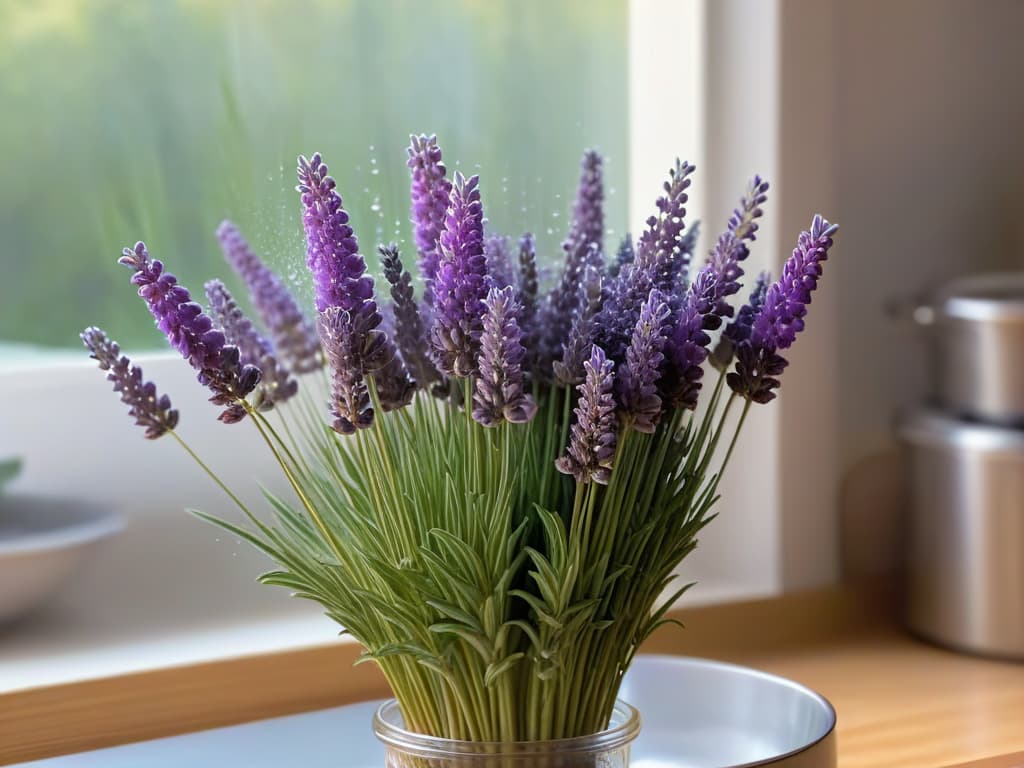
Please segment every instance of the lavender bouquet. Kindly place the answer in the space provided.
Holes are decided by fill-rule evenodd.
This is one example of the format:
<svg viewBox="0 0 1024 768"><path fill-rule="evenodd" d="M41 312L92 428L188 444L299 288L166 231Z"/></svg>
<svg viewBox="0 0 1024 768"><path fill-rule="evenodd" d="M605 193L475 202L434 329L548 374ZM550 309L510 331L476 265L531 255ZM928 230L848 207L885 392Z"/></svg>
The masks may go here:
<svg viewBox="0 0 1024 768"><path fill-rule="evenodd" d="M454 739L481 741L543 740L596 733L607 725L622 677L638 649L687 587L669 591L675 566L693 549L718 497L718 486L749 408L774 399L787 361L782 355L799 332L837 227L816 215L775 283L759 275L747 303L734 310L749 246L755 239L768 185L756 176L706 258L694 258L698 228L685 217L692 165L676 162L636 243L629 237L606 259L601 156L587 151L557 281L542 294L533 237L513 239L486 231L478 178L448 173L435 137L417 136L408 149L418 282L394 244L378 248L391 301L382 306L334 180L319 154L299 158L297 181L316 305L312 320L228 221L216 232L227 260L244 281L259 324L249 318L219 280L206 284L206 309L139 242L120 258L170 344L193 366L225 423L250 421L294 491L290 499L267 496L269 515L248 508L175 432L180 415L101 330L89 327L81 337L149 439L171 434L224 491L245 519L240 523L195 513L249 541L278 565L259 579L315 601L366 648L364 657L381 666L411 730ZM705 369L718 372L705 388Z"/></svg>

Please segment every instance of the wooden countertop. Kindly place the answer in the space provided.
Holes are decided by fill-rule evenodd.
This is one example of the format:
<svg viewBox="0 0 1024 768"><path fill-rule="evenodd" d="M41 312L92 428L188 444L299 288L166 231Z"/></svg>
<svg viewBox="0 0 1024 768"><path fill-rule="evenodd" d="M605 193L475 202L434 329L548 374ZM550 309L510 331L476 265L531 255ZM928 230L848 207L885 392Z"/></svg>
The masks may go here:
<svg viewBox="0 0 1024 768"><path fill-rule="evenodd" d="M1024 767L1024 665L968 657L923 644L900 631L884 606L891 602L883 591L836 589L779 598L680 611L686 632L668 627L653 636L644 651L704 656L746 664L792 678L821 692L836 706L839 763L842 768L944 766L978 761L975 768ZM386 687L371 665L349 667L358 650L353 644L258 656L0 695L0 765L336 705L386 695Z"/></svg>

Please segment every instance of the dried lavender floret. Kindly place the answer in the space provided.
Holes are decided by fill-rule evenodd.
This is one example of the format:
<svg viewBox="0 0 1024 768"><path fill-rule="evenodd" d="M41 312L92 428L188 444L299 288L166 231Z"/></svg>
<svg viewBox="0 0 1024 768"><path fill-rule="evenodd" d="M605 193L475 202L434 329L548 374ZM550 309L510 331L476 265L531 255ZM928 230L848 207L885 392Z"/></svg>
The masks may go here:
<svg viewBox="0 0 1024 768"><path fill-rule="evenodd" d="M821 263L827 259L837 227L816 214L809 230L800 233L797 246L786 263L780 278L767 289L763 305L753 318L747 338L737 344L735 349L736 363L734 371L727 374L727 382L732 390L753 402L764 403L774 399L776 390L780 384L779 377L789 362L777 352L792 346L796 336L804 327L804 319L813 292L822 273Z"/></svg>
<svg viewBox="0 0 1024 768"><path fill-rule="evenodd" d="M169 396L158 394L154 383L144 380L142 369L132 364L126 356L121 355L119 345L108 337L105 332L96 327L88 327L79 335L90 352L90 356L97 361L100 369L107 372L107 379L112 382L114 391L119 392L121 401L129 406L129 413L135 420L135 424L144 428L146 439L156 439L177 427L180 413L172 408Z"/></svg>
<svg viewBox="0 0 1024 768"><path fill-rule="evenodd" d="M407 151L409 156L407 164L411 171L411 215L414 228L414 236L419 255L419 269L424 282L424 300L428 307L433 305L433 287L440 257L438 242L443 229L451 192L451 183L446 177L446 168L442 160L442 153L435 136L410 136L411 144Z"/></svg>
<svg viewBox="0 0 1024 768"><path fill-rule="evenodd" d="M160 329L167 337L171 344L197 370L199 382L214 392L209 401L226 408L218 418L225 423L235 423L245 417L246 411L242 402L255 388L260 380L260 370L254 366L241 364L239 349L227 342L223 333L215 328L211 319L191 297L187 289L180 285L172 274L165 271L161 260L150 259L145 243L139 242L132 248L125 248L119 262L133 270L131 282L139 287L139 294L146 302Z"/></svg>
<svg viewBox="0 0 1024 768"><path fill-rule="evenodd" d="M439 240L441 256L434 284L433 324L430 335L432 357L437 368L445 375L464 377L475 372L482 329L483 302L487 295L488 280L483 238L483 212L477 175L468 179L456 171L444 227Z"/></svg>
<svg viewBox="0 0 1024 768"><path fill-rule="evenodd" d="M565 455L556 460L556 467L561 473L571 475L580 483L594 482L606 485L610 478L616 449L617 429L616 404L613 396L614 362L606 357L604 350L594 344L590 357L585 363L585 380L578 387L579 399L574 411L575 419L570 432L570 441Z"/></svg>
<svg viewBox="0 0 1024 768"><path fill-rule="evenodd" d="M664 359L663 351L670 331L670 308L662 293L655 288L643 304L622 366L616 380L616 391L622 412L628 424L640 432L653 433L663 412L662 400L658 392L658 384Z"/></svg>
<svg viewBox="0 0 1024 768"><path fill-rule="evenodd" d="M512 423L527 423L536 414L536 405L524 389L522 366L524 355L517 318L518 307L513 287L507 286L501 289L491 287L485 302L479 371L474 392L472 416L478 422L488 427L500 425L504 421Z"/></svg>
<svg viewBox="0 0 1024 768"><path fill-rule="evenodd" d="M267 267L252 250L235 225L229 221L223 221L216 233L226 259L245 282L251 303L271 336L275 351L289 368L300 374L316 371L322 364L321 348L315 326L305 315L292 294L280 277Z"/></svg>
<svg viewBox="0 0 1024 768"><path fill-rule="evenodd" d="M259 333L220 280L211 280L206 283L205 290L210 306L212 316L229 343L239 348L241 364L255 366L261 370L261 379L252 405L263 412L272 409L275 404L283 403L297 393L298 383L283 364L279 362L269 341Z"/></svg>

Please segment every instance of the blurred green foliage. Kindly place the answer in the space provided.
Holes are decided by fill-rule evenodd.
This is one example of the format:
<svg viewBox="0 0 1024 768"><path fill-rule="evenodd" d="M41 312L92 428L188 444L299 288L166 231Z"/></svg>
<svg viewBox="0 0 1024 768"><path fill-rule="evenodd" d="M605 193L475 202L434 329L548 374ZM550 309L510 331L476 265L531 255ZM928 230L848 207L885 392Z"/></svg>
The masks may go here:
<svg viewBox="0 0 1024 768"><path fill-rule="evenodd" d="M608 156L609 228L621 235L624 227L627 141L626 0L386 0L271 2L267 0L5 0L0 6L0 292L0 339L63 346L75 344L84 324L101 324L127 348L158 345L159 336L115 261L122 247L141 238L196 295L205 280L227 272L212 233L221 218L233 218L260 253L307 292L293 168L296 154L320 150L337 178L365 254L380 240L410 241L405 150L410 132L437 132L450 169L480 174L490 231L537 233L547 264L557 260L583 148L596 145Z"/></svg>

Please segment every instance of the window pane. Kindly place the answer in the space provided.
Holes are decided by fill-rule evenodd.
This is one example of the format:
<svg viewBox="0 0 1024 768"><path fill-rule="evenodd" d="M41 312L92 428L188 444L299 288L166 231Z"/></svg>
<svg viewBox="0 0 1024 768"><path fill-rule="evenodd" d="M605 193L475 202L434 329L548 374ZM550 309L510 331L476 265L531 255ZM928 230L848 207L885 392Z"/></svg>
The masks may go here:
<svg viewBox="0 0 1024 768"><path fill-rule="evenodd" d="M75 344L84 324L99 323L126 346L154 346L161 342L141 302L132 300L127 272L114 264L122 247L142 238L196 295L206 279L228 273L212 233L220 219L232 217L262 255L306 289L294 172L295 155L320 150L337 178L365 254L383 239L410 243L405 155L409 132L437 132L450 169L479 174L492 233L536 232L548 264L556 262L584 147L597 145L607 157L609 248L621 237L627 206L626 0L559 2L513 0L418 2L412 0L286 3L243 1L116 2L112 0L10 0L0 6L0 236L3 265L0 340L64 346Z"/></svg>

